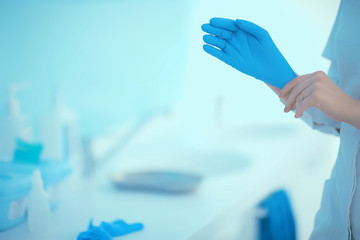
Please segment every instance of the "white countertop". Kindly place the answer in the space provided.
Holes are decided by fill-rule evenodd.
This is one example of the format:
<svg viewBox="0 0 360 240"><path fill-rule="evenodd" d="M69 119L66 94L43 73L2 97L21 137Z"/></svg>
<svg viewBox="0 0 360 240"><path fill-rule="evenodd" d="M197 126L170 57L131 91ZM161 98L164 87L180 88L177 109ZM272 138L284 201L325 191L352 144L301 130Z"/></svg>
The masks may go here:
<svg viewBox="0 0 360 240"><path fill-rule="evenodd" d="M160 119L143 131L122 151L115 157L116 159L101 167L94 176L85 180L75 174L65 181L60 203L53 215L51 231L41 236L29 233L25 223L7 231L0 233L0 239L75 239L79 232L86 230L89 220L93 218L96 225L103 221L109 222L118 219L122 219L129 223L140 222L144 224L144 230L118 238L121 239L219 239L231 235L235 238L243 223L243 213L272 191L280 187L290 188L292 196L292 186L296 185L312 169L323 169L323 161L314 161L314 153L318 159L333 157L333 152L328 150L329 144L337 144L328 136L312 130L298 120L293 123L261 124L249 124L210 133L180 133L179 128ZM204 174L205 178L197 192L187 195L171 195L117 190L113 188L108 178L110 172L144 169L187 169ZM224 159L211 158L211 156L220 156L224 155ZM313 197L318 201L319 195ZM309 163L314 165L309 168ZM295 205L295 213L298 212Z"/></svg>

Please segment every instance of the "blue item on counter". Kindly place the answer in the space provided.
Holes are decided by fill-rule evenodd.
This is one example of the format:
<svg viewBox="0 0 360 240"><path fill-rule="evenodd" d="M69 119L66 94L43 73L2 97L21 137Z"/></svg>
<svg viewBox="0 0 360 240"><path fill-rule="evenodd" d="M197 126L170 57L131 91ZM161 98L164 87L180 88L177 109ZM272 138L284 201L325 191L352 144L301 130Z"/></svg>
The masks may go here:
<svg viewBox="0 0 360 240"><path fill-rule="evenodd" d="M59 189L59 185L71 172L71 167L69 161L51 161L47 162L41 162L38 164L14 163L10 162L0 162L0 169L5 172L10 173L15 173L25 175L32 176L34 170L39 169L41 173L44 183L44 188L49 194L50 205L53 210L56 207L58 203L57 197Z"/></svg>
<svg viewBox="0 0 360 240"><path fill-rule="evenodd" d="M71 172L70 162L66 160L50 161L40 161L40 156L42 148L42 145L38 144L31 144L17 139L17 147L14 156L14 162L0 161L0 230L6 230L26 219L26 199L31 190L32 178L33 173L36 169L40 170L44 183L44 187L49 195L50 207L53 209L58 205L59 185Z"/></svg>
<svg viewBox="0 0 360 240"><path fill-rule="evenodd" d="M101 222L100 226L97 227L93 225L93 220L91 220L89 224L88 230L80 233L77 239L80 240L111 240L113 236L114 237L122 236L128 234L138 231L142 230L144 227L142 223L127 224L125 221L121 220L117 220L110 223L105 222Z"/></svg>
<svg viewBox="0 0 360 240"><path fill-rule="evenodd" d="M266 216L259 219L258 239L261 240L296 240L296 231L295 222L290 202L288 196L284 190L280 190L273 193L261 202L258 207L265 210L267 212Z"/></svg>
<svg viewBox="0 0 360 240"><path fill-rule="evenodd" d="M20 139L16 139L16 148L14 152L13 161L14 162L19 162L32 163L36 164L40 162L40 156L43 148L42 144L35 143L29 143L24 141Z"/></svg>
<svg viewBox="0 0 360 240"><path fill-rule="evenodd" d="M0 231L8 229L25 220L26 216L26 199L31 190L31 175L15 173L5 171L3 168L0 168Z"/></svg>
<svg viewBox="0 0 360 240"><path fill-rule="evenodd" d="M220 18L212 18L209 24L202 25L202 30L211 35L204 35L203 40L207 44L203 46L204 51L231 66L243 73L251 76L277 87L282 88L288 82L297 76L277 47L266 30L251 22L239 19L235 20Z"/></svg>
<svg viewBox="0 0 360 240"><path fill-rule="evenodd" d="M71 172L71 167L69 161L57 161L41 162L38 164L15 163L9 162L0 162L0 169L8 172L13 173L26 174L32 176L34 170L39 169L41 172L42 177L44 182L44 186L46 190L51 187L59 183L68 176Z"/></svg>
<svg viewBox="0 0 360 240"><path fill-rule="evenodd" d="M142 223L127 224L125 221L121 220L118 220L114 221L112 223L102 222L100 226L102 228L106 231L113 237L125 235L130 233L142 230L144 227Z"/></svg>
<svg viewBox="0 0 360 240"><path fill-rule="evenodd" d="M116 187L124 189L147 191L155 191L168 193L183 194L194 192L199 186L203 178L201 175L186 172L174 171L137 171L139 172L119 173L113 174L111 177L112 181Z"/></svg>
<svg viewBox="0 0 360 240"><path fill-rule="evenodd" d="M54 210L59 203L58 197L59 195L59 189L61 181L65 179L71 172L69 161L60 161L58 162L44 162L37 164L30 164L6 162L0 162L0 230L5 230L24 220L25 220L26 204L26 199L31 190L32 176L34 169L40 169L44 182L44 186L49 195L50 207Z"/></svg>
<svg viewBox="0 0 360 240"><path fill-rule="evenodd" d="M77 239L80 240L111 240L112 238L112 236L103 229L99 227L96 227L92 228L87 231L82 232L78 235Z"/></svg>
<svg viewBox="0 0 360 240"><path fill-rule="evenodd" d="M16 141L16 150L15 150L13 162L0 162L0 166L4 171L17 173L24 174L28 174L32 176L34 170L39 169L41 173L44 183L45 190L49 190L47 188L54 186L66 177L71 173L71 168L70 163L68 159L50 160L44 159L40 161L40 156L43 148L42 144L38 144L30 143L24 141L18 138Z"/></svg>

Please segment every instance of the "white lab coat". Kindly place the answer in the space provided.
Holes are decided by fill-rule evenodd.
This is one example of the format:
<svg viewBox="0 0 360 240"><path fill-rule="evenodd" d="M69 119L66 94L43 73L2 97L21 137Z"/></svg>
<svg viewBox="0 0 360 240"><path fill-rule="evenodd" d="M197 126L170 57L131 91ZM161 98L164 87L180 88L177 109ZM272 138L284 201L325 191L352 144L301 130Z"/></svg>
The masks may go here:
<svg viewBox="0 0 360 240"><path fill-rule="evenodd" d="M354 239L360 239L360 169L359 156L360 131L351 125L334 121L315 108L311 108L306 113L303 118L309 125L316 129L329 133L340 135L340 144L338 156L330 177L325 183L320 209L316 215L314 228L310 240L333 240L351 239L351 235ZM326 47L324 51L323 56L331 60L332 62L328 75L343 91L355 99L360 100L360 0L342 0L334 26ZM340 134L335 130L340 128Z"/></svg>

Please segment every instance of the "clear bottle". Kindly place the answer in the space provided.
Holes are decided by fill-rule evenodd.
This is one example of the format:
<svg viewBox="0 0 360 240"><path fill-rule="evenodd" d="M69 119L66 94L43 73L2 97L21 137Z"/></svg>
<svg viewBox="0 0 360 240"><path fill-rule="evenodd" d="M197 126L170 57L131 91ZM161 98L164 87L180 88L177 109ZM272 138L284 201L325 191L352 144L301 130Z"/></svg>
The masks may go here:
<svg viewBox="0 0 360 240"><path fill-rule="evenodd" d="M38 233L44 233L48 231L50 227L51 216L51 212L49 202L48 195L43 186L43 181L39 170L35 170L33 174L32 190L29 196L27 222L28 220L28 228L31 232Z"/></svg>
<svg viewBox="0 0 360 240"><path fill-rule="evenodd" d="M9 88L8 113L6 117L0 120L0 160L4 160L8 161L12 160L15 148L15 144L17 137L23 140L32 141L32 130L29 122L27 117L21 113L20 109L20 105L18 100L15 95L15 91L20 87L17 85L11 85Z"/></svg>
<svg viewBox="0 0 360 240"><path fill-rule="evenodd" d="M59 91L55 90L54 94L54 98L52 110L46 114L44 116L41 122L40 129L40 140L44 146L44 150L41 157L45 160L62 160L71 158L74 152L74 148L78 147L77 122L77 118L76 114L66 107Z"/></svg>

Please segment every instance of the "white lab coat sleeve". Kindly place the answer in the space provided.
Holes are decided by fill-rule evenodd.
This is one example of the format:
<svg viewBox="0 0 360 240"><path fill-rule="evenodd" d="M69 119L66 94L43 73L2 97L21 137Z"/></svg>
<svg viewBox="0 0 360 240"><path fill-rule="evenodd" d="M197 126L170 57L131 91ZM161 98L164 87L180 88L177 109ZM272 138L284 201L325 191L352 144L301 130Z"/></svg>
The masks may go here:
<svg viewBox="0 0 360 240"><path fill-rule="evenodd" d="M339 136L339 131L341 127L341 122L336 121L332 119L323 113L317 108L309 108L309 109L305 111L301 119L311 127L322 132L332 134L338 136ZM338 76L337 65L335 61L334 60L331 64L328 74L328 75L334 82L336 84L339 86L339 81Z"/></svg>
<svg viewBox="0 0 360 240"><path fill-rule="evenodd" d="M319 121L321 117L322 118L323 117L321 112L319 111L315 111L319 109L312 108L314 109L310 109L304 113L301 119L308 125L312 128L318 130L322 132L339 136L340 124L339 122L335 122L339 125L337 128L336 124L327 124L323 121L324 122ZM314 119L315 117L317 120L316 122ZM313 111L308 111L310 110L315 110Z"/></svg>
<svg viewBox="0 0 360 240"><path fill-rule="evenodd" d="M338 136L340 131L336 130L341 128L341 123L334 120L330 118L323 113L317 108L310 108L305 111L301 119L311 127L320 131ZM339 7L339 14L338 14L328 40L325 48L322 54L322 56L330 60L331 64L328 72L328 76L339 86L340 81L339 80L338 67L336 62L335 46L336 38L339 27L342 17L342 13L341 9L343 8L343 0Z"/></svg>

